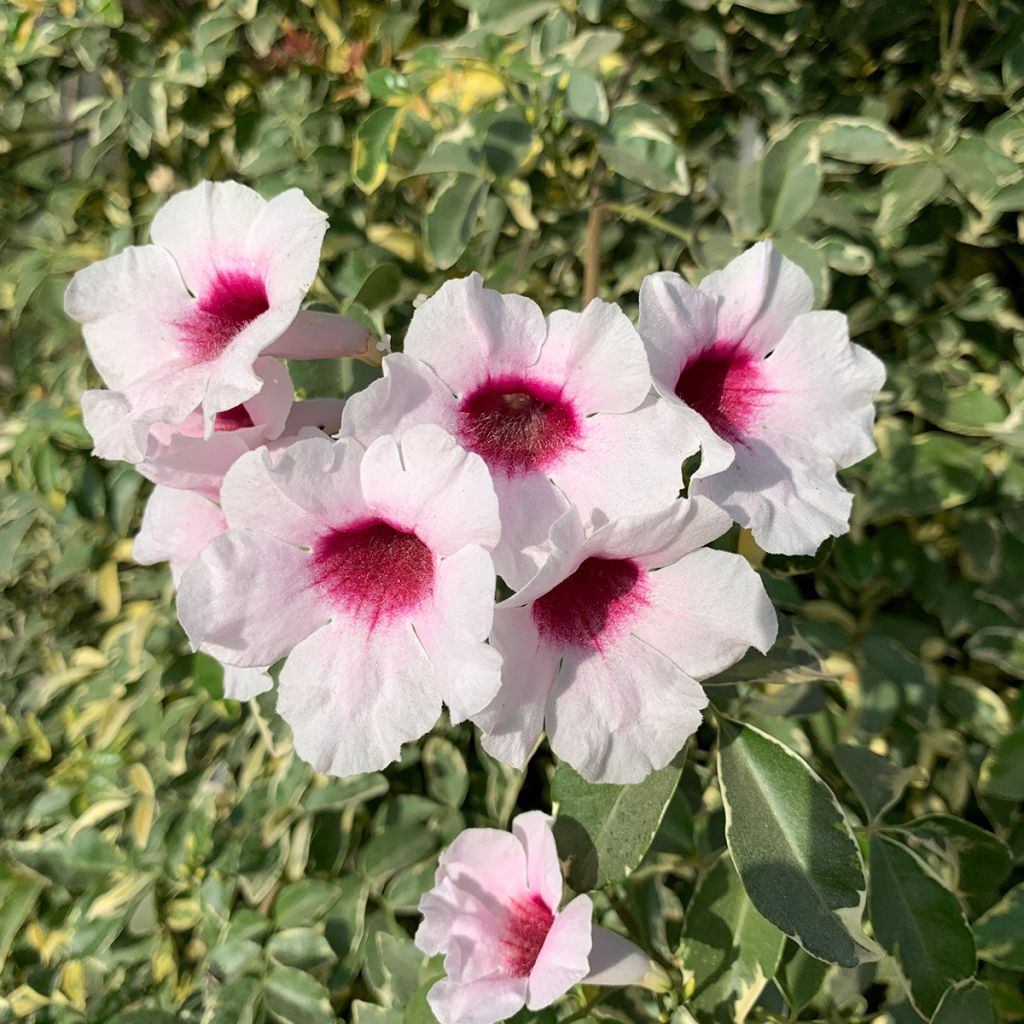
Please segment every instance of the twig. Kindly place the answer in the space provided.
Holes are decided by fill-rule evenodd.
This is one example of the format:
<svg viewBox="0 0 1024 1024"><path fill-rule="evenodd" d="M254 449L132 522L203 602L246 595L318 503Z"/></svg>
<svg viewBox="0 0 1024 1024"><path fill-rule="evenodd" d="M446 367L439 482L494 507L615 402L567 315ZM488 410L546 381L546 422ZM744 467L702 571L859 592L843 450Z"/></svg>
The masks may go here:
<svg viewBox="0 0 1024 1024"><path fill-rule="evenodd" d="M585 232L583 305L587 304L598 295L600 275L601 249L602 230L608 207L602 202L594 202L590 207Z"/></svg>

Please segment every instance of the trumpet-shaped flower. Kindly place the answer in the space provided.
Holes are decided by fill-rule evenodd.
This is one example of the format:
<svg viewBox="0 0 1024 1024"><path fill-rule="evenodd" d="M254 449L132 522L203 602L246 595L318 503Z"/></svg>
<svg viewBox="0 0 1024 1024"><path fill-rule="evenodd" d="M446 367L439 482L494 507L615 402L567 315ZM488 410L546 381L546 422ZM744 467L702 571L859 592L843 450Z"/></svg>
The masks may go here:
<svg viewBox="0 0 1024 1024"><path fill-rule="evenodd" d="M207 435L212 432L217 414L228 412L255 396L263 384L253 365L260 354L311 357L365 353L372 340L368 331L345 318L321 313L296 314L316 272L327 217L294 188L268 201L240 183L204 183L171 199L153 218L151 245L133 247L77 272L65 294L66 313L81 323L90 356L109 390L87 392L82 399L83 416L98 455L138 463L145 459L151 427L158 424L177 425L200 407Z"/></svg>
<svg viewBox="0 0 1024 1024"><path fill-rule="evenodd" d="M428 955L445 954L446 977L433 985L427 1000L440 1024L491 1024L515 1015L524 1005L533 1012L547 1006L579 981L617 985L642 982L654 966L633 943L592 924L592 903L587 895L579 895L561 909L562 879L550 816L535 811L521 814L514 820L512 833L484 827L464 830L441 856L434 887L422 897L419 908L423 918L415 936L416 945Z"/></svg>
<svg viewBox="0 0 1024 1024"><path fill-rule="evenodd" d="M185 572L179 586L178 614L193 644L229 666L263 666L287 657L280 674L279 711L292 728L297 753L319 770L344 775L382 768L399 756L401 744L420 737L435 724L444 700L455 722L487 705L500 684L500 657L485 641L492 622L495 575L490 553L500 531L496 500L485 464L437 427L425 426L407 432L400 443L386 435L366 449L354 439L301 439L273 457L263 448L243 455L227 473L220 495L229 530L212 541Z"/></svg>
<svg viewBox="0 0 1024 1024"><path fill-rule="evenodd" d="M776 640L777 619L760 579L741 556L702 547L729 529L729 516L703 497L679 501L661 511L613 520L587 537L577 513L571 509L552 527L548 560L522 589L497 607L491 642L504 657L502 688L492 704L472 718L483 729L485 749L507 763L522 769L544 729L553 751L591 782L634 783L667 764L699 725L707 697L697 681L724 670L752 646L765 653Z"/></svg>
<svg viewBox="0 0 1024 1024"><path fill-rule="evenodd" d="M501 512L502 539L494 555L499 574L514 587L522 584L537 568L550 527L572 502L590 527L627 513L655 510L671 502L680 493L682 456L696 450L696 437L651 391L651 378L642 342L618 306L594 299L581 314L559 310L546 319L532 300L483 288L480 274L450 281L416 310L406 336L403 354L385 358L384 377L347 402L341 430L366 442L384 433L398 434L416 423L435 422L454 435L466 449L480 454L491 470Z"/></svg>
<svg viewBox="0 0 1024 1024"><path fill-rule="evenodd" d="M673 272L647 276L641 286L639 330L647 346L656 388L700 434L702 462L691 483L690 494L705 494L728 511L737 523L749 528L758 544L767 551L789 554L813 554L824 539L847 532L853 497L837 481L836 472L872 453L873 396L884 383L884 366L874 355L849 340L846 317L835 311L810 312L814 293L807 274L763 241L733 260L723 271L707 276L696 290Z"/></svg>
<svg viewBox="0 0 1024 1024"><path fill-rule="evenodd" d="M230 466L245 452L267 444L272 451L291 442L311 428L331 435L338 432L344 402L339 399L315 399L293 402L292 382L283 364L275 359L261 357L253 366L264 384L255 396L233 408L216 414L212 434L206 437L201 409L197 409L177 426L157 424L150 431L146 459L136 467L142 475L158 484L191 490L217 501L223 478Z"/></svg>

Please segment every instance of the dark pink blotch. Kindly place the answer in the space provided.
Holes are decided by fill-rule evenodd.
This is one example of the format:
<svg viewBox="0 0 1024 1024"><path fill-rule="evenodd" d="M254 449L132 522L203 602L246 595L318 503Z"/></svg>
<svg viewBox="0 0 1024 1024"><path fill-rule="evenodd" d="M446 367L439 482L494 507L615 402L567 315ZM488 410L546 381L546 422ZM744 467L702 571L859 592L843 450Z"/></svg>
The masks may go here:
<svg viewBox="0 0 1024 1024"><path fill-rule="evenodd" d="M553 912L539 894L532 893L513 901L504 931L500 940L503 969L508 976L515 978L527 977L535 965L547 936L555 919Z"/></svg>
<svg viewBox="0 0 1024 1024"><path fill-rule="evenodd" d="M741 443L746 431L773 392L764 386L763 359L749 352L737 342L718 341L691 359L682 369L675 388L676 395L703 417L720 437L733 443Z"/></svg>
<svg viewBox="0 0 1024 1024"><path fill-rule="evenodd" d="M253 419L243 403L229 409L216 414L214 422L214 432L230 432L255 426Z"/></svg>
<svg viewBox="0 0 1024 1024"><path fill-rule="evenodd" d="M269 301L264 281L254 270L243 268L217 270L190 312L175 325L179 328L179 340L186 354L195 362L208 362L220 356L239 332L269 309Z"/></svg>
<svg viewBox="0 0 1024 1024"><path fill-rule="evenodd" d="M371 628L412 610L432 593L434 578L434 560L430 548L414 534L379 519L361 521L332 531L317 540L312 552L312 581L334 608L357 617Z"/></svg>
<svg viewBox="0 0 1024 1024"><path fill-rule="evenodd" d="M459 410L459 440L466 449L480 455L491 469L512 477L550 468L565 451L575 447L580 435L580 421L572 405L563 397L561 389L547 383L518 377L505 377L489 380L462 400Z"/></svg>
<svg viewBox="0 0 1024 1024"><path fill-rule="evenodd" d="M601 650L606 639L628 624L638 611L646 605L646 573L637 563L629 559L589 557L571 575L533 603L532 616L542 640L550 644L582 650Z"/></svg>

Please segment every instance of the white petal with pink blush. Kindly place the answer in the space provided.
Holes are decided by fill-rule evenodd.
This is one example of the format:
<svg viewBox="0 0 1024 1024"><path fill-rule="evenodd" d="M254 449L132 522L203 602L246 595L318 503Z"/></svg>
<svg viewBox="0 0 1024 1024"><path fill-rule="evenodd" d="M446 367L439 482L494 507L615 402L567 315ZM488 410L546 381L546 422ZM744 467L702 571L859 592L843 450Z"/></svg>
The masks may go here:
<svg viewBox="0 0 1024 1024"><path fill-rule="evenodd" d="M642 982L653 966L643 952L627 940L592 925L592 901L582 894L561 908L562 879L550 816L533 810L515 818L512 833L486 828L466 829L441 856L433 888L423 896L418 907L423 917L414 941L429 956L444 954L446 977L430 988L427 999L439 1024L497 1024L525 1007L534 1012L548 1006L579 982L625 984Z"/></svg>
<svg viewBox="0 0 1024 1024"><path fill-rule="evenodd" d="M501 512L502 538L493 555L499 573L511 586L521 586L538 568L548 531L570 502L578 504L588 528L622 515L661 509L680 494L682 457L697 450L696 434L679 416L669 415L655 394L642 341L619 307L595 299L581 313L557 312L546 318L531 300L486 289L479 274L448 282L416 310L405 339L404 354L385 358L385 376L347 404L341 431L367 443L382 432L400 433L412 425L432 421L453 433L465 449L480 454L493 474Z"/></svg>
<svg viewBox="0 0 1024 1024"><path fill-rule="evenodd" d="M639 329L648 351L657 391L700 436L702 458L689 493L706 495L724 508L768 552L811 555L825 539L848 531L851 497L838 482L837 473L873 452L874 397L885 381L884 366L874 355L849 340L846 317L834 311L811 312L813 289L806 273L763 241L733 260L722 272L710 274L696 290L674 273L649 275L641 285Z"/></svg>
<svg viewBox="0 0 1024 1024"><path fill-rule="evenodd" d="M77 272L65 293L65 311L82 325L88 351L109 391L88 392L83 398L83 416L99 456L139 463L146 457L151 429L159 425L176 426L200 408L206 435L212 432L216 416L252 399L265 383L253 368L258 355L323 355L332 330L335 337L332 355L365 353L370 341L367 330L340 316L328 322L325 314L297 314L317 269L327 217L294 188L268 201L247 187L231 182L205 182L171 199L153 219L151 245L131 248Z"/></svg>
<svg viewBox="0 0 1024 1024"><path fill-rule="evenodd" d="M435 724L444 702L456 722L488 704L500 684L500 656L485 642L492 625L495 572L489 553L500 535L497 502L485 464L438 427L427 425L407 431L400 442L387 435L366 448L352 438L299 440L272 459L263 449L244 454L226 475L221 495L229 530L210 544L182 576L178 598L178 614L194 646L230 665L247 668L286 659L280 674L278 710L292 728L297 753L319 770L342 776L380 769L398 758L402 744L419 738Z"/></svg>
<svg viewBox="0 0 1024 1024"><path fill-rule="evenodd" d="M552 527L549 556L536 575L518 592L497 607L491 643L503 656L502 688L492 703L472 718L482 730L484 747L495 757L522 769L544 730L553 751L591 782L635 783L669 762L698 728L708 699L698 681L735 664L751 646L765 653L775 641L778 621L760 579L741 556L703 547L729 529L730 516L703 497L677 501L661 511L617 519L587 535L576 509L571 509Z"/></svg>

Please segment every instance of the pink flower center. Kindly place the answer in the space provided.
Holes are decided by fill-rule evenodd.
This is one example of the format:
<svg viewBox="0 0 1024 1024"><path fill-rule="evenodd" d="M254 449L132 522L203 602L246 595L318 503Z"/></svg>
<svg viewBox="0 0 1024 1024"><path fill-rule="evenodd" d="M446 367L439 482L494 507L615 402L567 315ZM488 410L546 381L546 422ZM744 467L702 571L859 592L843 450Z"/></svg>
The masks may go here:
<svg viewBox="0 0 1024 1024"><path fill-rule="evenodd" d="M215 432L229 432L252 427L256 424L243 403L229 409L216 414L213 428Z"/></svg>
<svg viewBox="0 0 1024 1024"><path fill-rule="evenodd" d="M382 520L374 518L334 530L318 539L313 547L312 581L334 608L362 619L372 628L416 607L433 591L434 565L432 551L413 533L402 530Z"/></svg>
<svg viewBox="0 0 1024 1024"><path fill-rule="evenodd" d="M574 573L536 601L532 608L533 620L542 639L557 646L601 650L603 642L629 622L635 612L647 604L645 572L637 563L629 559L614 559L591 557L584 561Z"/></svg>
<svg viewBox="0 0 1024 1024"><path fill-rule="evenodd" d="M560 389L545 383L518 378L490 380L462 400L459 412L459 440L465 448L480 455L493 471L499 470L511 477L549 468L566 449L573 447L579 436L579 421L575 411L563 398Z"/></svg>
<svg viewBox="0 0 1024 1024"><path fill-rule="evenodd" d="M683 367L675 388L676 395L703 417L720 437L733 443L741 443L744 434L772 391L763 385L763 359L746 351L738 342L719 341L693 358Z"/></svg>
<svg viewBox="0 0 1024 1024"><path fill-rule="evenodd" d="M513 901L505 929L500 940L504 971L512 978L521 978L529 975L535 964L555 918L553 912L539 894L533 893Z"/></svg>
<svg viewBox="0 0 1024 1024"><path fill-rule="evenodd" d="M236 268L228 270L218 269L191 311L175 324L180 329L179 340L187 355L196 363L207 362L218 358L242 329L269 309L269 302L264 281L252 269Z"/></svg>

